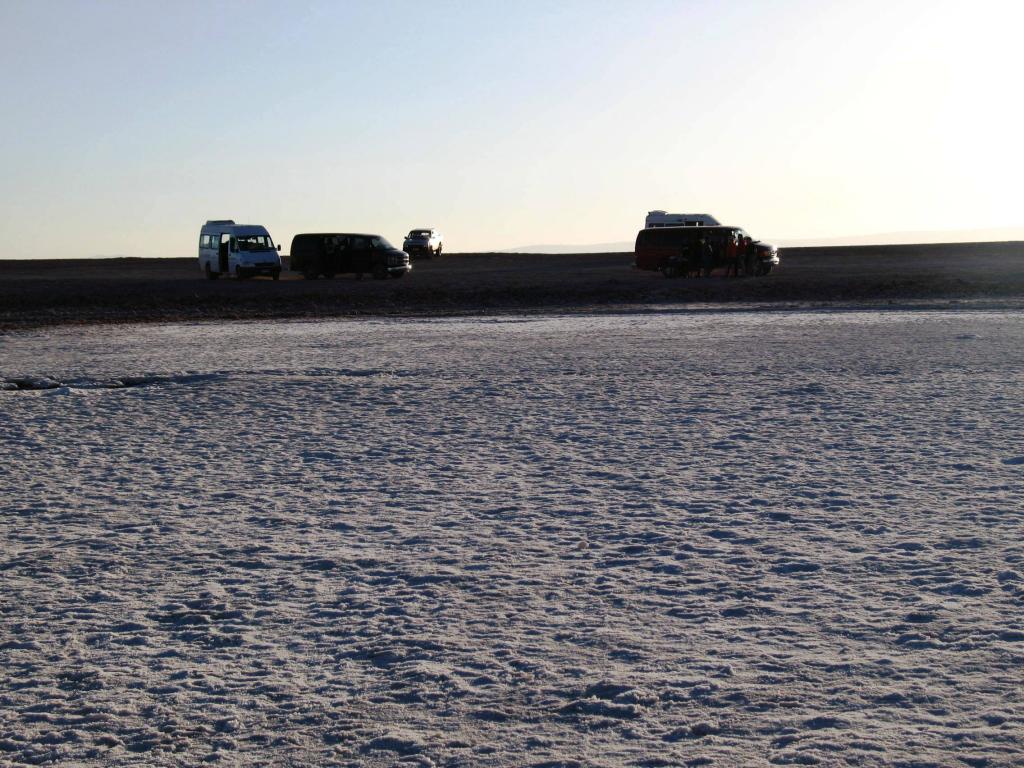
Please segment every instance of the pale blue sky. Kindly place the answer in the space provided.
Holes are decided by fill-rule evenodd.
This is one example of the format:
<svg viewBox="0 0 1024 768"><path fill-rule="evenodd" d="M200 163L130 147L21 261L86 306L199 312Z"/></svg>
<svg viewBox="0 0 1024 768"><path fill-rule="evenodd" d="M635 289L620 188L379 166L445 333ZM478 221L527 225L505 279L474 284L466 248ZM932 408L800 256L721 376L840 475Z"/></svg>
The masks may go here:
<svg viewBox="0 0 1024 768"><path fill-rule="evenodd" d="M448 250L493 249L533 243L597 243L632 239L650 208L710 213L767 238L808 238L896 231L1024 226L1020 40L1024 3L1008 0L909 0L674 2L466 2L292 3L3 2L0 97L5 117L0 123L0 224L7 257L192 256L202 220L222 217L266 225L285 249L296 231L369 230L396 240L413 226L436 226L446 234Z"/></svg>

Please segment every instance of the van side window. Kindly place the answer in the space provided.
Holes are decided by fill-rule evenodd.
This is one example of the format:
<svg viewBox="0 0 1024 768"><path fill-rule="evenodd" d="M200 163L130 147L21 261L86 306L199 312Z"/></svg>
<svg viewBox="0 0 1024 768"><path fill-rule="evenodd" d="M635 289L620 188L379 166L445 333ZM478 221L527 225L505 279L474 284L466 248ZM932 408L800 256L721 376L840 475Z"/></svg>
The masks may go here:
<svg viewBox="0 0 1024 768"><path fill-rule="evenodd" d="M211 236L208 234L203 234L201 237L200 248L211 248Z"/></svg>

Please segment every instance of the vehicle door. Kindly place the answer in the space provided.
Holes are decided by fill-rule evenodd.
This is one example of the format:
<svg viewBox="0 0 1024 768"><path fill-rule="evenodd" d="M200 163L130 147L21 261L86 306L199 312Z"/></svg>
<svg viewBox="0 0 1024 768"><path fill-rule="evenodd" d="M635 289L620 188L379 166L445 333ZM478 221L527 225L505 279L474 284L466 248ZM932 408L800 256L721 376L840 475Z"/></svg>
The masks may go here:
<svg viewBox="0 0 1024 768"><path fill-rule="evenodd" d="M295 235L292 240L289 255L289 269L298 272L305 272L309 267L309 253L311 250L309 243L310 239L308 235Z"/></svg>
<svg viewBox="0 0 1024 768"><path fill-rule="evenodd" d="M323 237L319 244L322 255L322 267L320 271L328 277L332 277L337 274L350 271L348 267L347 236L331 234Z"/></svg>
<svg viewBox="0 0 1024 768"><path fill-rule="evenodd" d="M220 240L218 246L218 271L223 274L230 274L230 235L226 233L219 234Z"/></svg>
<svg viewBox="0 0 1024 768"><path fill-rule="evenodd" d="M204 269L207 264L212 272L217 265L216 256L216 251L212 241L212 236L208 233L201 233L198 255L199 255L200 268Z"/></svg>
<svg viewBox="0 0 1024 768"><path fill-rule="evenodd" d="M372 273L373 269L373 252L370 246L368 237L355 235L348 238L348 251L350 267L348 271L358 273Z"/></svg>

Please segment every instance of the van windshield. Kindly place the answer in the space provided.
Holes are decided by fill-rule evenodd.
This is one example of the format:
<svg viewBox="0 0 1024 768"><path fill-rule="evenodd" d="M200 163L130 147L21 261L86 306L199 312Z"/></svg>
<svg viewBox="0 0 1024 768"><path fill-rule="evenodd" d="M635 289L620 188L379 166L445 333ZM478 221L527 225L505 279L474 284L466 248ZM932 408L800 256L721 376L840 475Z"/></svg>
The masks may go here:
<svg viewBox="0 0 1024 768"><path fill-rule="evenodd" d="M237 251L254 251L273 250L274 246L269 236L261 235L247 235L243 236L236 236Z"/></svg>
<svg viewBox="0 0 1024 768"><path fill-rule="evenodd" d="M372 248L379 249L393 249L393 246L384 238L379 236L375 236L370 238L370 243Z"/></svg>

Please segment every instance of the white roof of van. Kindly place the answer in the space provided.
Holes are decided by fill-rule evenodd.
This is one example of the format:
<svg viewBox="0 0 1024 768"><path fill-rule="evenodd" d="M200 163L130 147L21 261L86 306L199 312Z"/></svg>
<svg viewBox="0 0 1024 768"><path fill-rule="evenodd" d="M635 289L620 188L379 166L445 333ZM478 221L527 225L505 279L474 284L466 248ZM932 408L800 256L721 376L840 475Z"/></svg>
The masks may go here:
<svg viewBox="0 0 1024 768"><path fill-rule="evenodd" d="M208 221L202 228L203 233L215 231L221 233L225 233L237 235L270 235L264 226L247 224L238 225L233 223L220 223Z"/></svg>

